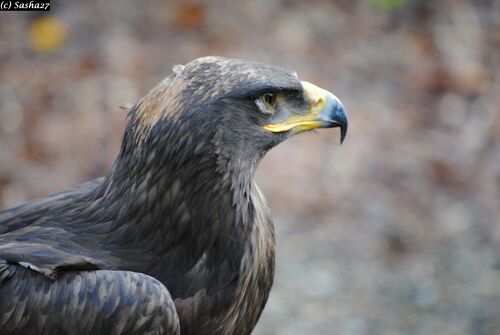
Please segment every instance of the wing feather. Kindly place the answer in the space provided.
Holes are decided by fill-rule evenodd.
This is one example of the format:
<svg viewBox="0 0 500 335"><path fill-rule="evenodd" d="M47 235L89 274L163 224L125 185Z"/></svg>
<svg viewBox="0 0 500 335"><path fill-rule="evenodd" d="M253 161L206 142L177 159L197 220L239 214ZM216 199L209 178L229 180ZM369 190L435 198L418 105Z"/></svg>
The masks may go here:
<svg viewBox="0 0 500 335"><path fill-rule="evenodd" d="M144 274L126 271L99 270L95 271L66 271L53 280L43 275L17 265L0 260L0 327L2 334L58 334L62 333L81 334L144 334L149 333L173 335L180 334L178 317L174 303L166 287L157 280Z"/></svg>

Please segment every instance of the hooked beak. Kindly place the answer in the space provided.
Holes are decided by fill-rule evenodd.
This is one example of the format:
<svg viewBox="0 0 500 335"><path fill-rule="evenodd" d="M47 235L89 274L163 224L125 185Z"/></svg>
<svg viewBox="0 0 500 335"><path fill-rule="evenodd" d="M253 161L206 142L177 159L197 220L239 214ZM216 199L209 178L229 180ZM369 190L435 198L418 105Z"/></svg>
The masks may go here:
<svg viewBox="0 0 500 335"><path fill-rule="evenodd" d="M309 111L305 114L295 114L283 122L278 124L269 124L264 126L264 129L273 132L281 132L290 131L295 134L319 128L327 128L340 127L340 143L342 144L346 136L348 127L348 119L346 110L338 98L330 92L320 88L313 84L303 81L304 94L309 102Z"/></svg>

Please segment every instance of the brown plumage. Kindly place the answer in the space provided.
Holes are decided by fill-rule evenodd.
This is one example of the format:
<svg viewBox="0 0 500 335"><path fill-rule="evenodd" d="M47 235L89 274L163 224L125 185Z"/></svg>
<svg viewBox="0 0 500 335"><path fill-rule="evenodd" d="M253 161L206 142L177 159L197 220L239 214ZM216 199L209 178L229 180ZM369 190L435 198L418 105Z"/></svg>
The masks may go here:
<svg viewBox="0 0 500 335"><path fill-rule="evenodd" d="M272 284L274 268L274 230L265 201L253 179L258 162L269 149L296 133L322 127L341 127L341 140L346 135L347 119L343 107L332 94L306 82L300 82L297 76L278 67L259 63L213 57L205 57L174 69L174 73L163 81L130 110L120 153L107 176L69 190L0 213L0 334L147 334L249 334L255 326L267 300Z"/></svg>

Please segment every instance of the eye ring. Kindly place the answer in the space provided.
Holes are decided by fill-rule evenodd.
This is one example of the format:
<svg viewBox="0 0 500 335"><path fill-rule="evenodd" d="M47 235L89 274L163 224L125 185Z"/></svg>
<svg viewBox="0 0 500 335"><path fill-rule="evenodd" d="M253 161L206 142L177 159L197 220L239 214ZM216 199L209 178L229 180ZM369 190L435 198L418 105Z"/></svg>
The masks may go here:
<svg viewBox="0 0 500 335"><path fill-rule="evenodd" d="M274 107L276 106L277 98L276 94L271 92L267 93L266 93L262 96L262 100L268 105L272 107Z"/></svg>

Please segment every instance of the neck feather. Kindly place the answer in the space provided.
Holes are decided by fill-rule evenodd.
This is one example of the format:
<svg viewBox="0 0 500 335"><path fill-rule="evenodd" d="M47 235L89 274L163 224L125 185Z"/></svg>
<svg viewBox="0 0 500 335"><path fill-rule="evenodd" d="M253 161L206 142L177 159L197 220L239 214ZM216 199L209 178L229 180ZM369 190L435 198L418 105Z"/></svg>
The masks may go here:
<svg viewBox="0 0 500 335"><path fill-rule="evenodd" d="M122 233L112 239L118 243L152 243L146 247L155 249L154 253L161 252L182 239L188 242L199 238L200 234L220 234L220 232L234 231L236 235L249 230L254 218L254 208L251 200L254 172L260 157L247 157L222 149L217 136L200 136L195 139L196 134L185 132L173 122L171 126L177 130L175 141L167 136L163 138L151 137L138 141L133 132L133 123L127 129L119 156L104 181L99 192L111 211L114 211L113 229ZM164 129L160 133L170 133ZM218 238L212 235L209 240Z"/></svg>

